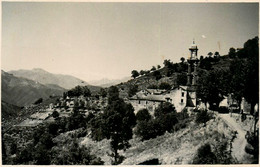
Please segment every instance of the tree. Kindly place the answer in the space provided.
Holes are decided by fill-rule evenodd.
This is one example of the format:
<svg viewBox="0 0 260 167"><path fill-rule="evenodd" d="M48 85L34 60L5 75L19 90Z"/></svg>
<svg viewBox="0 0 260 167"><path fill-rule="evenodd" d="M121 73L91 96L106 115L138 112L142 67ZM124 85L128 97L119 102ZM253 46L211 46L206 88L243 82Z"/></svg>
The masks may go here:
<svg viewBox="0 0 260 167"><path fill-rule="evenodd" d="M39 104L43 102L43 100L44 99L40 98L34 102L35 105Z"/></svg>
<svg viewBox="0 0 260 167"><path fill-rule="evenodd" d="M185 59L184 57L180 57L182 58L180 59L182 64L184 63Z"/></svg>
<svg viewBox="0 0 260 167"><path fill-rule="evenodd" d="M135 78L139 76L139 74L137 70L133 70L131 73L133 78L135 79Z"/></svg>
<svg viewBox="0 0 260 167"><path fill-rule="evenodd" d="M159 65L157 65L157 69L160 69L162 67Z"/></svg>
<svg viewBox="0 0 260 167"><path fill-rule="evenodd" d="M211 52L209 52L208 55L210 57L212 57L213 53Z"/></svg>
<svg viewBox="0 0 260 167"><path fill-rule="evenodd" d="M177 85L186 85L187 83L187 74L183 72L183 73L178 74L177 77L176 81Z"/></svg>
<svg viewBox="0 0 260 167"><path fill-rule="evenodd" d="M169 83L163 82L159 85L159 89L171 90L169 89L171 89L171 85Z"/></svg>
<svg viewBox="0 0 260 167"><path fill-rule="evenodd" d="M88 97L91 96L91 92L87 86L83 86L82 89L82 93L84 97Z"/></svg>
<svg viewBox="0 0 260 167"><path fill-rule="evenodd" d="M119 91L117 87L115 86L111 86L110 88L109 86L108 93L108 102L109 104L113 103L113 100L119 100Z"/></svg>
<svg viewBox="0 0 260 167"><path fill-rule="evenodd" d="M208 110L199 110L196 116L196 123L203 123L204 125L205 126L206 126L206 122L210 120L210 116L207 111Z"/></svg>
<svg viewBox="0 0 260 167"><path fill-rule="evenodd" d="M172 64L172 62L168 59L169 60L165 59L163 63L165 67L170 67Z"/></svg>
<svg viewBox="0 0 260 167"><path fill-rule="evenodd" d="M137 93L138 89L138 85L133 84L135 85L130 85L129 87L128 96L131 97Z"/></svg>
<svg viewBox="0 0 260 167"><path fill-rule="evenodd" d="M156 67L154 65L151 69L151 71L155 71L156 69Z"/></svg>
<svg viewBox="0 0 260 167"><path fill-rule="evenodd" d="M105 89L103 88L101 88L99 92L99 93L103 98L107 96L107 93Z"/></svg>
<svg viewBox="0 0 260 167"><path fill-rule="evenodd" d="M158 80L162 78L160 71L154 71L153 73L153 77L154 76L156 80Z"/></svg>
<svg viewBox="0 0 260 167"><path fill-rule="evenodd" d="M229 53L228 54L230 58L234 58L236 55L236 51L233 47L229 49Z"/></svg>
<svg viewBox="0 0 260 167"><path fill-rule="evenodd" d="M212 153L211 148L209 144L208 143L204 145L203 145L198 149L197 154L193 160L193 164L216 164L217 160L217 158L213 152Z"/></svg>
<svg viewBox="0 0 260 167"><path fill-rule="evenodd" d="M52 114L53 118L57 119L59 117L59 113L55 110L55 112L54 110Z"/></svg>
<svg viewBox="0 0 260 167"><path fill-rule="evenodd" d="M244 98L245 86L245 79L247 74L244 72L246 72L245 61L240 59L236 59L231 62L229 70L230 72L230 88L229 90L232 95L232 99L233 98L238 102L236 103L241 104L242 99L243 96ZM240 110L241 105L239 105L239 112ZM237 70L238 69L240 70Z"/></svg>
<svg viewBox="0 0 260 167"><path fill-rule="evenodd" d="M224 99L224 95L227 95L226 86L227 88L228 83L226 82L227 78L226 74L227 72L223 70L213 70L215 71L203 72L201 73L198 81L197 88L197 95L206 105L207 101L210 105L210 107L217 106L219 106L219 103Z"/></svg>
<svg viewBox="0 0 260 167"><path fill-rule="evenodd" d="M147 121L151 119L151 116L148 110L146 109L142 109L138 111L136 115L136 120L139 121Z"/></svg>
<svg viewBox="0 0 260 167"><path fill-rule="evenodd" d="M109 88L109 102L107 107L104 113L103 117L105 121L105 128L104 126L107 135L106 137L111 140L110 145L113 152L112 157L114 157L114 164L119 164L122 159L118 152L118 150L127 149L130 145L128 141L128 140L132 138L132 129L136 123L136 119L133 106L131 104L127 104L122 100L124 99L120 99L118 95L118 91L117 87L113 86Z"/></svg>
<svg viewBox="0 0 260 167"><path fill-rule="evenodd" d="M146 72L143 70L142 69L139 73L140 75L144 75Z"/></svg>
<svg viewBox="0 0 260 167"><path fill-rule="evenodd" d="M220 56L219 54L220 53L216 51L214 54L214 58L215 56L216 58Z"/></svg>
<svg viewBox="0 0 260 167"><path fill-rule="evenodd" d="M175 108L172 103L167 102L159 105L158 108L155 109L154 115L156 120L160 123L160 127L161 127L163 134L166 131L170 132L175 124L179 122L178 121Z"/></svg>

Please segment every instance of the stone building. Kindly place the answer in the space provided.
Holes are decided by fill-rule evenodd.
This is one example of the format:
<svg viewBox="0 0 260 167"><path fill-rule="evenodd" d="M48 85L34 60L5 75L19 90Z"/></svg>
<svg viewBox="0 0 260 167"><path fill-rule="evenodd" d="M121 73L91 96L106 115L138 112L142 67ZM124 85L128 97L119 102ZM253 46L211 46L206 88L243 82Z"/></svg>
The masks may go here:
<svg viewBox="0 0 260 167"><path fill-rule="evenodd" d="M135 110L135 113L141 109L146 108L152 115L154 111L161 103L166 102L168 102L174 105L177 112L181 112L185 107L187 103L187 86L180 86L173 88L170 90L150 89L144 89L138 92L134 96L130 98L130 102L133 106Z"/></svg>
<svg viewBox="0 0 260 167"><path fill-rule="evenodd" d="M181 112L183 109L187 107L189 109L196 107L197 103L196 88L198 76L197 71L198 61L199 63L198 57L197 59L198 48L194 41L193 42L189 49L190 51L190 55L188 59L187 58L188 65L187 82L187 86L182 86L174 87L170 90L148 89L143 89L134 95L134 96L129 99L130 103L132 104L135 110L135 113L141 109L146 108L152 115L154 111L161 103L166 102L173 104L177 112Z"/></svg>

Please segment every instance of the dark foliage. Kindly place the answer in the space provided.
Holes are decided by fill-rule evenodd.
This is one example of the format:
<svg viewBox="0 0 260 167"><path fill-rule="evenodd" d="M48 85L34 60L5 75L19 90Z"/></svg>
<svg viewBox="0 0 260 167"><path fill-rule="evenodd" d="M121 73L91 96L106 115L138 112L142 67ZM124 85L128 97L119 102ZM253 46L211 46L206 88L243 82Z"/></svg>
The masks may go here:
<svg viewBox="0 0 260 167"><path fill-rule="evenodd" d="M199 110L196 115L196 123L203 123L204 125L205 126L206 126L206 122L210 120L211 118L212 117L208 114L207 110Z"/></svg>
<svg viewBox="0 0 260 167"><path fill-rule="evenodd" d="M136 115L136 120L139 121L147 121L151 119L151 116L148 110L146 109L142 109L138 111Z"/></svg>
<svg viewBox="0 0 260 167"><path fill-rule="evenodd" d="M83 97L87 97L91 96L91 92L87 86L76 86L76 87L68 91L67 94L70 98L71 97L77 96L77 97L81 95L85 96Z"/></svg>
<svg viewBox="0 0 260 167"><path fill-rule="evenodd" d="M133 70L131 73L133 78L135 79L135 78L139 76L139 72L137 70Z"/></svg>
<svg viewBox="0 0 260 167"><path fill-rule="evenodd" d="M170 84L166 82L162 82L159 86L159 90L160 89L170 90L171 89L171 85Z"/></svg>
<svg viewBox="0 0 260 167"><path fill-rule="evenodd" d="M206 144L202 146L198 149L196 157L193 160L193 164L216 164L217 162L217 158L214 153L213 153L209 144Z"/></svg>
<svg viewBox="0 0 260 167"><path fill-rule="evenodd" d="M107 93L105 89L103 88L101 88L99 92L100 96L104 97L103 98L107 96Z"/></svg>
<svg viewBox="0 0 260 167"><path fill-rule="evenodd" d="M35 105L39 104L43 102L43 100L44 99L40 98L34 102Z"/></svg>
<svg viewBox="0 0 260 167"><path fill-rule="evenodd" d="M177 75L177 80L176 81L177 85L186 85L187 83L187 74L185 73L181 73Z"/></svg>
<svg viewBox="0 0 260 167"><path fill-rule="evenodd" d="M104 138L111 139L110 145L113 152L112 157L114 158L113 163L113 164L117 164L121 163L122 159L123 158L119 155L118 150L127 149L130 145L127 141L132 138L132 128L135 126L136 122L136 118L134 113L134 109L131 104L127 104L123 101L124 100L119 98L119 92L117 87L113 86L109 88L108 93L108 105L106 109L103 114L101 114L97 117L91 120L92 130L92 134L94 134L94 139L95 139L99 140Z"/></svg>
<svg viewBox="0 0 260 167"><path fill-rule="evenodd" d="M158 136L163 135L166 131L170 132L174 131L173 130L174 125L178 123L177 115L176 112L175 108L172 104L168 103L163 103L156 109L154 114L155 118L151 119L138 121L138 123L136 129L136 134L142 138L142 140L147 140L151 138L154 138Z"/></svg>
<svg viewBox="0 0 260 167"><path fill-rule="evenodd" d="M146 88L151 89L158 89L158 86L153 84L151 85L150 85Z"/></svg>
<svg viewBox="0 0 260 167"><path fill-rule="evenodd" d="M138 90L138 85L130 85L129 87L128 96L130 97L136 94Z"/></svg>
<svg viewBox="0 0 260 167"><path fill-rule="evenodd" d="M154 71L153 73L153 77L154 76L156 80L158 80L162 78L162 76L160 72L161 71Z"/></svg>

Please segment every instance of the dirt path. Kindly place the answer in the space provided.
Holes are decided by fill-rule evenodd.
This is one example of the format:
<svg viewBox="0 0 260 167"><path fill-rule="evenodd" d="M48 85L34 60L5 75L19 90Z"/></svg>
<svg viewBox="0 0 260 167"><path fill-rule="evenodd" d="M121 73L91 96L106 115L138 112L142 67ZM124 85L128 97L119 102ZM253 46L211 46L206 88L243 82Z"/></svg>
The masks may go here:
<svg viewBox="0 0 260 167"><path fill-rule="evenodd" d="M232 153L233 157L235 157L240 163L247 164L252 164L250 163L254 160L253 159L251 155L246 153L245 151L245 147L247 143L246 139L245 138L246 131L242 129L241 125L236 122L233 118L231 118L229 114L219 114L220 117L232 128L238 133L236 138L234 140L233 144Z"/></svg>

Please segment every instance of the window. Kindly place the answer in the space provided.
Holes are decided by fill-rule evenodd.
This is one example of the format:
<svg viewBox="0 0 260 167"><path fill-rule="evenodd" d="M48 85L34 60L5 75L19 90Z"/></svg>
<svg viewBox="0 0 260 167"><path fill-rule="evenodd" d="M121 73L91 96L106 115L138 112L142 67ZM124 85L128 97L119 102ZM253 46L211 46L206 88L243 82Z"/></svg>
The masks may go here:
<svg viewBox="0 0 260 167"><path fill-rule="evenodd" d="M140 101L139 99L139 103L140 105Z"/></svg>
<svg viewBox="0 0 260 167"><path fill-rule="evenodd" d="M184 97L184 92L182 92L182 97Z"/></svg>
<svg viewBox="0 0 260 167"><path fill-rule="evenodd" d="M181 99L181 103L183 103L183 99Z"/></svg>

